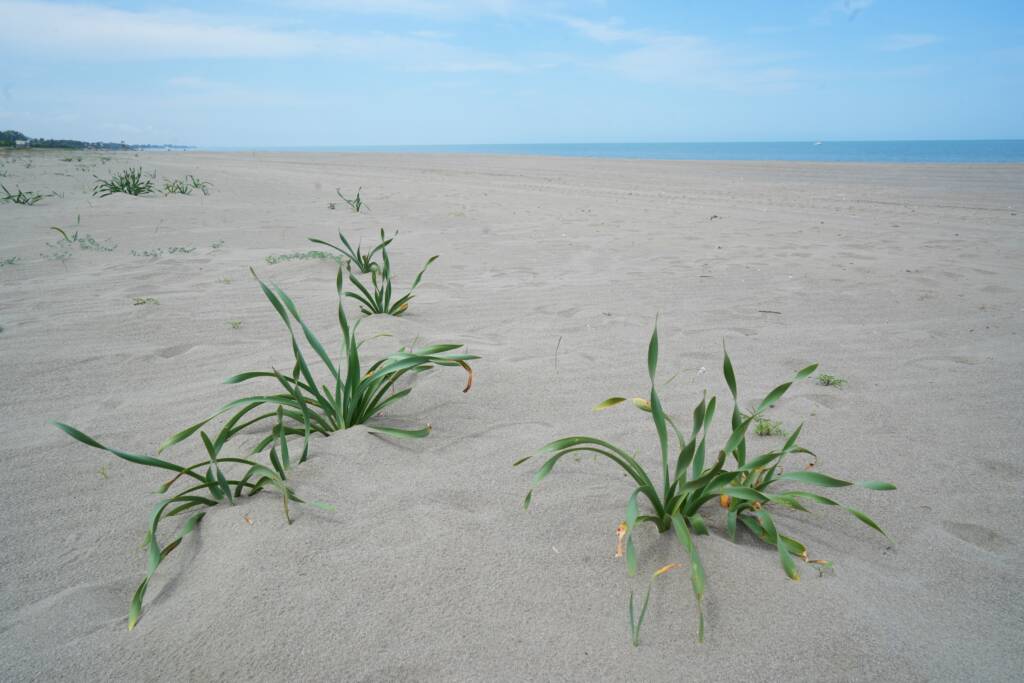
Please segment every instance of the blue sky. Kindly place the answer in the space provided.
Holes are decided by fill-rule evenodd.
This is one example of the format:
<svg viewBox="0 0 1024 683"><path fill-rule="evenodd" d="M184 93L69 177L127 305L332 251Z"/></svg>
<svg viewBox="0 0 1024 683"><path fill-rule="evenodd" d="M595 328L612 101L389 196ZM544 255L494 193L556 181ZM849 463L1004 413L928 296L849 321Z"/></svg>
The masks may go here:
<svg viewBox="0 0 1024 683"><path fill-rule="evenodd" d="M49 2L0 0L3 29L0 33L0 129L15 128L32 136L214 146L264 146L592 142L1024 138L1024 0L749 0L653 2L601 0L317 0L210 2Z"/></svg>

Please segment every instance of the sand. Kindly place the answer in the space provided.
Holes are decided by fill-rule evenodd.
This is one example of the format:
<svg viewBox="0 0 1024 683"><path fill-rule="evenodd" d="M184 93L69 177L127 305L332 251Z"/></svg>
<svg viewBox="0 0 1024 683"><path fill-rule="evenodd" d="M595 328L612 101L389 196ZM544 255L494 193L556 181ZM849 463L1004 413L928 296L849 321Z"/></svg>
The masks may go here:
<svg viewBox="0 0 1024 683"><path fill-rule="evenodd" d="M0 355L3 367L0 520L0 677L4 680L495 680L1012 680L1024 672L1024 467L1020 460L1024 382L1024 168L1018 165L893 165L679 162L426 155L123 153L35 153L0 156L6 186L63 194L31 207L0 205L0 257L20 257L0 270ZM463 395L461 372L441 369L417 378L412 396L387 411L391 424L434 427L429 439L385 440L359 428L314 440L310 458L291 477L298 494L336 504L334 513L296 506L293 525L284 524L278 497L268 494L215 508L156 574L139 627L126 631L128 602L144 571L143 535L162 475L75 443L46 423L57 418L127 451L152 453L163 439L241 393L221 380L240 371L291 366L286 331L248 273L250 265L289 292L314 328L334 343L333 262L265 262L267 256L315 248L306 237L332 238L338 228L369 241L379 227L401 230L392 254L399 281L407 284L427 256L439 253L406 317L367 319L363 331L392 333L366 346L372 355L415 341L461 341L479 356L474 389ZM801 443L820 454L819 470L842 478L891 480L899 491L837 490L834 496L871 514L890 534L887 540L838 510L776 514L779 525L836 566L823 576L805 564L799 583L784 578L775 551L745 534L732 543L717 505L707 511L712 534L697 539L707 574L707 639L699 645L688 576L681 570L659 579L638 650L629 645L626 602L654 568L683 557L674 537L643 528L636 537L642 571L632 580L614 555L615 537L631 488L611 463L566 460L539 489L528 512L520 507L536 465L510 465L552 438L581 433L607 438L654 464L656 438L648 416L627 407L594 414L590 408L608 396L646 393L646 341L660 312L663 400L670 414L687 415L706 388L729 405L720 366L723 339L734 361L745 405L812 360L849 383L839 390L804 381L770 412L790 430L806 419ZM214 184L210 196L91 197L91 179L133 163L168 177L193 173ZM49 258L54 224L118 244L112 252L76 251L64 262ZM353 215L333 192L359 187L371 211ZM202 457L191 442L168 453L181 463ZM767 450L781 439L754 437L751 446Z"/></svg>

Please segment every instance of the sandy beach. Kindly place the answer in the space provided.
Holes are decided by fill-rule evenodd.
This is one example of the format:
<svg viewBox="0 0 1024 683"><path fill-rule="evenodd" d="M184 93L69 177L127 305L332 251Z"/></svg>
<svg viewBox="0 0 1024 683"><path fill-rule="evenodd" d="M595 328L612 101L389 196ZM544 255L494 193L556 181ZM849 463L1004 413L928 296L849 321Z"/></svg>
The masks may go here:
<svg viewBox="0 0 1024 683"><path fill-rule="evenodd" d="M827 680L1019 680L1024 667L1024 468L1020 456L1024 425L1024 165L937 165L644 161L460 155L31 151L0 155L4 186L56 194L33 206L0 205L0 258L17 258L0 269L0 357L3 367L0 519L0 679L6 680ZM395 425L434 427L426 440L394 440L358 427L311 441L310 457L290 478L298 494L335 505L334 513L296 505L290 527L270 492L215 507L156 573L139 626L127 632L127 605L147 566L143 538L163 475L77 444L47 422L60 419L126 452L152 454L164 439L242 393L222 380L247 370L292 366L287 331L248 271L281 285L324 340L337 341L334 261L272 258L317 248L306 237L335 240L339 226L348 237L371 243L380 228L400 233L390 254L399 282L407 285L429 255L438 254L406 316L366 318L367 356L421 343L462 342L476 355L474 388L462 394L464 375L443 368L417 376L412 394L386 412ZM722 341L733 359L743 402L753 402L809 362L848 381L841 389L802 381L769 414L789 432L805 421L800 443L819 455L819 469L838 478L892 481L895 493L843 488L835 497L871 515L890 535L886 539L839 510L776 513L781 525L834 565L832 573L801 564L801 581L787 580L774 550L742 532L735 543L726 536L724 510L708 506L709 535L696 538L707 575L705 643L697 643L694 600L685 570L658 578L639 648L630 646L626 602L658 566L685 559L674 536L641 527L635 535L641 571L632 579L613 551L631 485L611 464L588 457L564 460L521 509L537 463L511 464L557 437L584 433L613 441L656 468L657 439L648 416L631 408L592 412L607 396L643 396L649 389L645 351L657 315L660 323L662 399L670 415L688 416L706 388L723 402L714 436L724 440L731 406L722 372ZM92 197L93 180L134 164L165 178L193 174L213 184L209 196ZM74 249L62 259L53 226L90 235L110 251ZM201 446L192 440L166 453L175 462L199 461ZM355 214L334 194L359 188L370 210ZM751 437L751 448L779 446L783 437Z"/></svg>

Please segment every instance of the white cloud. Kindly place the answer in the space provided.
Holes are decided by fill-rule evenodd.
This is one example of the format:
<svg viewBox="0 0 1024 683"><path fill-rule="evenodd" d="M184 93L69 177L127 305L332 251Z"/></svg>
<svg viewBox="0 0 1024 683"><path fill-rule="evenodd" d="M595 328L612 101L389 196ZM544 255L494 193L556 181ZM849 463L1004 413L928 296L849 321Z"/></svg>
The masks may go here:
<svg viewBox="0 0 1024 683"><path fill-rule="evenodd" d="M928 34L892 34L885 37L879 45L879 49L886 51L899 51L913 49L933 44L940 41L939 36Z"/></svg>
<svg viewBox="0 0 1024 683"><path fill-rule="evenodd" d="M606 43L626 41L641 41L649 39L653 36L648 31L622 29L619 21L595 22L580 17L557 17L561 22L590 39L600 42Z"/></svg>
<svg viewBox="0 0 1024 683"><path fill-rule="evenodd" d="M455 46L435 36L376 33L346 34L317 31L291 31L266 28L189 12L131 12L92 5L75 5L27 0L0 0L0 16L4 16L4 48L9 51L49 58L69 58L103 62L134 60L248 58L330 57L373 60L390 67L418 71L460 72L473 71L515 71L522 67L511 61Z"/></svg>
<svg viewBox="0 0 1024 683"><path fill-rule="evenodd" d="M642 46L616 55L610 61L611 68L623 76L644 82L661 83L686 87L697 87L736 92L776 92L794 89L800 80L799 72L780 63L779 59L770 55L759 58L735 55L730 51L717 46L707 39L699 36L670 36L652 40Z"/></svg>
<svg viewBox="0 0 1024 683"><path fill-rule="evenodd" d="M220 24L190 13L176 12L137 13L94 6L25 1L5 1L0 1L0 13L4 16L5 32L4 41L8 49L57 56L83 56L109 60L175 58L274 57L291 56L308 52L311 48L308 36L271 31L249 26Z"/></svg>
<svg viewBox="0 0 1024 683"><path fill-rule="evenodd" d="M632 45L595 64L635 81L689 87L701 87L719 90L754 92L773 92L793 89L799 80L799 72L782 64L793 55L755 55L722 46L703 36L662 33L647 29L627 29L618 21L597 22L575 17L559 16L557 20L588 38L601 43L626 43Z"/></svg>

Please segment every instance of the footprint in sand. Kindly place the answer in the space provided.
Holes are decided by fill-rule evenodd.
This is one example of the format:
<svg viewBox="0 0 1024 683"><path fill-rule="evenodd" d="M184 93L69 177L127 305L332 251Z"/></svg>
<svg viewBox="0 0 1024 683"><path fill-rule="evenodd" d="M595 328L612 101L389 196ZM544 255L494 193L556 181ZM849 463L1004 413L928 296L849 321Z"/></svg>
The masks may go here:
<svg viewBox="0 0 1024 683"><path fill-rule="evenodd" d="M172 358L183 354L193 348L193 345L189 344L179 344L155 351L155 354L163 358Z"/></svg>

